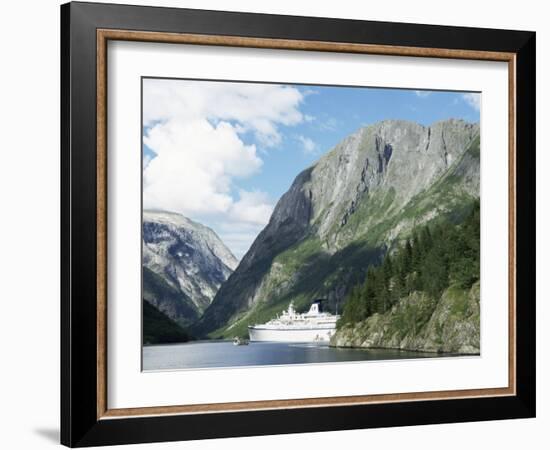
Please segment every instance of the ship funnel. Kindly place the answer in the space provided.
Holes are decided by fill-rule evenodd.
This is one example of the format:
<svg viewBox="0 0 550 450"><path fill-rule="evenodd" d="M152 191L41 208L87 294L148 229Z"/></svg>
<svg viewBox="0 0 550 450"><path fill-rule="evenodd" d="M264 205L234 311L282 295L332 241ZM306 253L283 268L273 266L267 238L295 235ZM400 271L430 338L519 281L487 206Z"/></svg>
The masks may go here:
<svg viewBox="0 0 550 450"><path fill-rule="evenodd" d="M321 299L315 299L312 303L312 305L315 304L319 305L317 307L319 311L319 312L323 312L323 303L328 301L329 300L325 299L319 298Z"/></svg>

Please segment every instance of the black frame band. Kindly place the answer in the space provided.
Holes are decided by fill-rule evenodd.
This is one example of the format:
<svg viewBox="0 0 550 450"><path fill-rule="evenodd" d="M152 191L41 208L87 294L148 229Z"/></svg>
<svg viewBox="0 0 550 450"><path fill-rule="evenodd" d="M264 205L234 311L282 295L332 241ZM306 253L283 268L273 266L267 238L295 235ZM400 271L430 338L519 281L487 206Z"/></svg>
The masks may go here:
<svg viewBox="0 0 550 450"><path fill-rule="evenodd" d="M70 446L83 446L338 430L348 429L535 417L535 76L535 33L531 32L257 14L86 3L71 3L61 6L61 307L61 443ZM96 160L97 152L96 125L96 29L133 30L350 43L505 52L516 53L516 234L517 238L516 327L516 396L509 396L289 409L106 419L97 420L97 295Z"/></svg>

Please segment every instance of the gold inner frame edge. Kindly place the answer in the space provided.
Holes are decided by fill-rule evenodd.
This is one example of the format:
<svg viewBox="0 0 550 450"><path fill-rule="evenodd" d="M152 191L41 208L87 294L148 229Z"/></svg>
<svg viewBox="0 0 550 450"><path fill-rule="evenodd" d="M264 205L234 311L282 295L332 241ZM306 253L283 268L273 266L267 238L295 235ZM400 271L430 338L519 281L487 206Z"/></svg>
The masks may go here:
<svg viewBox="0 0 550 450"><path fill-rule="evenodd" d="M342 406L365 404L489 397L516 395L516 254L516 236L515 232L516 214L516 175L515 168L516 146L515 140L516 118L516 54L507 52L415 47L318 41L257 38L234 36L169 33L108 29L98 29L96 33L97 39L96 58L97 106L97 219L97 353L97 419L114 419L123 417L210 413L315 407ZM508 163L509 218L508 225L509 271L508 301L509 305L509 354L508 387L475 389L350 396L201 404L109 409L107 403L107 199L107 46L109 40L257 48L304 51L315 51L397 56L482 60L507 62L509 77L509 128Z"/></svg>

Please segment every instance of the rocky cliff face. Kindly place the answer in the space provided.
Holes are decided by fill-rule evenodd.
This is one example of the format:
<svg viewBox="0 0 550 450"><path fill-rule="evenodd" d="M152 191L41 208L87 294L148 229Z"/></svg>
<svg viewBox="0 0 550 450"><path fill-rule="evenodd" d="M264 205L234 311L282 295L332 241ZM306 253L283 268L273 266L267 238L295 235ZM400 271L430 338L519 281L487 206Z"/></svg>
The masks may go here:
<svg viewBox="0 0 550 450"><path fill-rule="evenodd" d="M468 292L454 287L447 289L439 299L430 298L427 294L416 292L402 299L389 311L384 314L376 314L357 324L344 326L331 338L331 345L339 347L386 348L419 351L470 354L480 354L480 290L478 281Z"/></svg>
<svg viewBox="0 0 550 450"><path fill-rule="evenodd" d="M386 121L361 129L346 139L333 150L325 155L313 168L310 182L308 187L313 206L312 223L316 225L318 237L327 239L328 248L334 250L346 244L350 236L335 231L344 226L358 209L360 203L366 203L375 194L392 193L392 203L388 213L402 208L415 196L428 188L457 162L479 132L479 125L456 120L451 120L424 127L415 123L400 121ZM369 221L385 220L383 216L372 216Z"/></svg>
<svg viewBox="0 0 550 450"><path fill-rule="evenodd" d="M430 220L440 214L459 210L466 200L479 196L479 125L457 120L449 120L426 127L406 121L384 121L361 129L341 142L312 166L298 175L288 192L281 197L266 228L262 231L236 270L220 290L195 328L199 335L216 331L220 335L244 334L248 323L267 319L292 299L303 308L316 296L329 298L328 308L334 310L345 295L349 280L362 276L369 264L373 263L398 239L409 232L414 226Z"/></svg>
<svg viewBox="0 0 550 450"><path fill-rule="evenodd" d="M155 306L161 311L179 323L187 325L197 319L211 302L220 286L229 276L238 264L237 260L212 230L205 226L174 213L151 211L143 211L143 283L144 299Z"/></svg>

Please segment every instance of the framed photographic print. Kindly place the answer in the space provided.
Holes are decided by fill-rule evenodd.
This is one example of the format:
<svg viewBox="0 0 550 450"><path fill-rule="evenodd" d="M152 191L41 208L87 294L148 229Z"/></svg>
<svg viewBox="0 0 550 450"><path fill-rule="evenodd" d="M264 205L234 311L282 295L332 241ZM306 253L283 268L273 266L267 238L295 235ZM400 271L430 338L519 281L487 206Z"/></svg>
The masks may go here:
<svg viewBox="0 0 550 450"><path fill-rule="evenodd" d="M535 416L535 33L529 32L85 3L62 5L62 194L61 441L69 447L530 417Z"/></svg>

